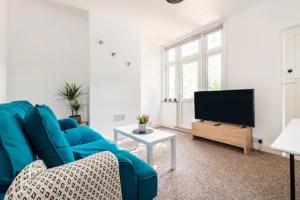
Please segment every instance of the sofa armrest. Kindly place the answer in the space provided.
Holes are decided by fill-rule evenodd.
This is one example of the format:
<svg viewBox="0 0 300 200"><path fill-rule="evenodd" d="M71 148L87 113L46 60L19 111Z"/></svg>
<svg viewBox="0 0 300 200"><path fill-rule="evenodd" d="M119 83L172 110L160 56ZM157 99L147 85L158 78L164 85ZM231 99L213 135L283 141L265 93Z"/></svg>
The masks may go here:
<svg viewBox="0 0 300 200"><path fill-rule="evenodd" d="M78 123L75 119L70 117L71 118L69 118L58 120L61 130L65 130L73 128L77 128L78 127Z"/></svg>
<svg viewBox="0 0 300 200"><path fill-rule="evenodd" d="M122 200L122 196L119 171L119 166L118 161L112 153L105 151L65 165L48 169L42 166L40 161L32 163L28 166L17 176L8 190L5 197L5 200L10 199L19 199L19 197L30 200L37 199L49 200L52 199L109 199ZM55 188L52 184L56 182L61 184L55 184ZM41 187L37 187L38 184Z"/></svg>
<svg viewBox="0 0 300 200"><path fill-rule="evenodd" d="M115 154L115 155L117 158L119 163L120 179L121 179L122 193L123 199L137 200L138 199L137 194L138 194L137 187L137 175L134 166L130 160L124 156L120 154Z"/></svg>
<svg viewBox="0 0 300 200"><path fill-rule="evenodd" d="M72 128L64 131L65 133L64 135L70 146L74 146L84 144L86 144L100 140L105 140L105 138L97 132L89 127L87 126L83 126L76 128Z"/></svg>

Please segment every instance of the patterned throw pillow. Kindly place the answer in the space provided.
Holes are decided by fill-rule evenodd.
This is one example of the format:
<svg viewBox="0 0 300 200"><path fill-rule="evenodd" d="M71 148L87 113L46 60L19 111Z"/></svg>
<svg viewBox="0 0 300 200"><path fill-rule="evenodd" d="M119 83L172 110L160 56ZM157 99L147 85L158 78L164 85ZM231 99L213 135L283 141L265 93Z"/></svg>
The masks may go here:
<svg viewBox="0 0 300 200"><path fill-rule="evenodd" d="M121 186L120 181L118 160L116 158L111 152L102 152L71 163L57 167L48 169L42 161L35 161L24 168L14 180L7 192L5 196L5 200L14 200L18 199L27 200L53 200L57 199L76 200L83 200L87 199L94 200L122 200Z"/></svg>
<svg viewBox="0 0 300 200"><path fill-rule="evenodd" d="M23 195L22 190L23 192L24 187L26 184L26 182L29 182L40 174L44 171L48 169L42 160L36 160L38 161L34 161L28 165L16 176L6 193L5 200L7 199L12 200L18 199L22 199Z"/></svg>

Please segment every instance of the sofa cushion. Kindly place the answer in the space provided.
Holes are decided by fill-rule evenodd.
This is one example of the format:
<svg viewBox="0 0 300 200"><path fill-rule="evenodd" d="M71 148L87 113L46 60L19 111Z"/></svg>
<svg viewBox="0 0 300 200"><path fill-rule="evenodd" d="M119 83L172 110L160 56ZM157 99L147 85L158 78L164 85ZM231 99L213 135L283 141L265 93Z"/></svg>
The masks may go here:
<svg viewBox="0 0 300 200"><path fill-rule="evenodd" d="M17 114L22 118L24 118L26 113L28 110L32 110L34 108L32 104L30 102L26 101L14 101L10 103L0 104L0 110L2 110L6 111L12 115L16 115Z"/></svg>
<svg viewBox="0 0 300 200"><path fill-rule="evenodd" d="M92 142L99 140L104 140L105 138L97 132L87 126L81 126L83 127L69 129L64 131L65 132L65 136L69 144L72 146L89 143Z"/></svg>
<svg viewBox="0 0 300 200"><path fill-rule="evenodd" d="M65 164L74 161L74 159L71 148L66 140L64 136L64 132L60 128L59 124L56 117L50 108L44 105L38 105L32 110L27 112L24 119L24 124L28 134L29 139L34 151L45 163L49 167L53 167Z"/></svg>
<svg viewBox="0 0 300 200"><path fill-rule="evenodd" d="M99 152L104 151L109 151L115 153L122 149L109 140L99 140L97 141L96 141L84 144L73 146L71 147L75 158L76 160L81 159Z"/></svg>
<svg viewBox="0 0 300 200"><path fill-rule="evenodd" d="M28 164L35 160L35 156L32 151L28 141L25 135L23 127L20 121L19 121L14 117L10 114L5 111L0 110L0 170L0 193L7 189L9 185L17 174Z"/></svg>

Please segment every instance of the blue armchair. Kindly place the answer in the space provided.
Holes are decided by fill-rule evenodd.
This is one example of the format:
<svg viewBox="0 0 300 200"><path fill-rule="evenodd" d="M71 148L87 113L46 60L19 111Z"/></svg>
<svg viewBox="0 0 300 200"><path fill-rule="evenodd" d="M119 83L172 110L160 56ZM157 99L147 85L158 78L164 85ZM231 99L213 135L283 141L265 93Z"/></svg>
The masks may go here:
<svg viewBox="0 0 300 200"><path fill-rule="evenodd" d="M58 120L60 127L64 132L64 136L71 147L75 160L81 159L102 151L109 151L116 155L119 162L119 166L122 190L122 195L124 200L153 200L157 195L157 174L155 170L146 163L129 152L110 141L106 139L99 133L87 126L79 127L75 119L69 118L68 119ZM1 200L13 178L28 164L36 158L36 154L32 150L29 143L26 138L26 134L22 126L22 120L28 110L34 108L28 101L17 101L6 104L0 104L0 168L5 170L0 170L0 200ZM22 157L15 152L23 152ZM5 121L1 125L1 117Z"/></svg>

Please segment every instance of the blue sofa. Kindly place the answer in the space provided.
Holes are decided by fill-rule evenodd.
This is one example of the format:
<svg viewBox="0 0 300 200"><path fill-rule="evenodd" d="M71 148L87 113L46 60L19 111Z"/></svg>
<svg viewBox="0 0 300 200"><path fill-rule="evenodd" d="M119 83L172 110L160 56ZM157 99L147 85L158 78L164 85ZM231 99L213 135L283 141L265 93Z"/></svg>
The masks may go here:
<svg viewBox="0 0 300 200"><path fill-rule="evenodd" d="M75 119L69 118L67 119L59 120L59 124L64 133L65 138L71 147L75 160L81 159L90 155L103 151L110 151L118 158L123 199L126 200L153 200L157 195L157 174L155 170L143 161L132 154L106 139L100 134L87 126L79 127ZM0 188L0 200L2 200L13 178L28 164L37 158L36 153L32 150L30 142L28 141L26 132L21 121L24 119L26 112L34 108L32 104L27 101L16 101L5 104L0 104Z"/></svg>

